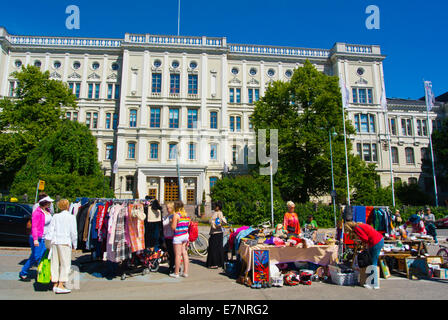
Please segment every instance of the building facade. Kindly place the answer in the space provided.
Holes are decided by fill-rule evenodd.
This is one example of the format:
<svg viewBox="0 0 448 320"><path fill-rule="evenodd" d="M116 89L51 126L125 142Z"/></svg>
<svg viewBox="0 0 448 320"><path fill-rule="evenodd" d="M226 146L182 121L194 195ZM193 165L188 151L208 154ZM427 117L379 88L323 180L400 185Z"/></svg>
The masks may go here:
<svg viewBox="0 0 448 320"><path fill-rule="evenodd" d="M64 81L78 98L78 110L66 110L67 118L87 124L97 140L99 160L107 175L111 175L116 198L142 198L147 195L156 196L162 203L180 198L190 205L209 199L210 190L226 168L245 167L248 147L254 140L255 135L250 119L255 103L264 93L270 83L277 80L288 81L296 68L302 66L307 59L322 73L343 77L351 92L351 101L348 113L358 133L351 137L355 151L368 162L376 162L384 186L390 183L385 117L380 105L381 85L384 79L383 64L385 57L378 46L337 43L330 49L317 49L229 44L226 38L168 36L125 34L124 39L71 38L9 35L5 28L0 28L0 97L13 96L17 82L11 74L25 65L32 64L50 72L51 78ZM393 166L396 176L405 181L416 178L421 172L420 154L428 145L428 134L432 129L438 110L431 111L429 124L422 107L390 99L388 117L396 126L396 135L392 135L392 146L396 147L397 159ZM413 163L409 149L413 149ZM116 162L116 174L112 169Z"/></svg>

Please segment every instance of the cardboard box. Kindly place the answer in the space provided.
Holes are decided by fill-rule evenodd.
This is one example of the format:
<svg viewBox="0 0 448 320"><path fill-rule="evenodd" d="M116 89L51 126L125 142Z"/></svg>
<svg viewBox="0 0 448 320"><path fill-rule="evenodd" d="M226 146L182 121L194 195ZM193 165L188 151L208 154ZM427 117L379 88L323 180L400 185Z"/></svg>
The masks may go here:
<svg viewBox="0 0 448 320"><path fill-rule="evenodd" d="M442 279L448 279L448 269L442 268L440 269L434 269L434 277Z"/></svg>

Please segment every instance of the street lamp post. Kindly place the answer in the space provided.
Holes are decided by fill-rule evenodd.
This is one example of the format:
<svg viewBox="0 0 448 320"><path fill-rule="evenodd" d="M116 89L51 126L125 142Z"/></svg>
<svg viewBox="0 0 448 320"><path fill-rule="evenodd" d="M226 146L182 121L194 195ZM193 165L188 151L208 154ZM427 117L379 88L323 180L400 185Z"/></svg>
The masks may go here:
<svg viewBox="0 0 448 320"><path fill-rule="evenodd" d="M332 189L331 194L333 205L335 228L337 228L336 213L336 204L335 202L336 198L336 194L334 180L333 158L332 151L332 135L334 136L338 135L337 134L334 129L335 128L332 128L333 132L332 133L330 129L329 132L329 137L330 147L331 165L332 185Z"/></svg>

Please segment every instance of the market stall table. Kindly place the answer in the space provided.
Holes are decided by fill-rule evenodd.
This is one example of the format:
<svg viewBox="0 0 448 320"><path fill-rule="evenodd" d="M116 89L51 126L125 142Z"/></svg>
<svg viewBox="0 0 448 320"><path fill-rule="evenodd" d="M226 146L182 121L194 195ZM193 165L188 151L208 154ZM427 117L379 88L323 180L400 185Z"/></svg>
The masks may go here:
<svg viewBox="0 0 448 320"><path fill-rule="evenodd" d="M338 255L338 245L317 245L306 248L302 248L283 246L264 245L262 244L254 246L250 246L244 243L241 243L238 253L242 259L246 264L246 268L245 273L247 274L250 270L252 265L253 253L254 250L269 250L269 258L270 262L274 262L275 264L282 263L286 263L299 261L304 262L309 262L325 266L336 263Z"/></svg>

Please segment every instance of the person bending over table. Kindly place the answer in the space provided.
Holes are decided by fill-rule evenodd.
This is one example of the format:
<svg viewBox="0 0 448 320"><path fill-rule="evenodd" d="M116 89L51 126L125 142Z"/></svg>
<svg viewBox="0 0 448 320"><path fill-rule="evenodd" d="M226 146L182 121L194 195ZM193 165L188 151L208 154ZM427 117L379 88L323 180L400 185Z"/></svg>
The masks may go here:
<svg viewBox="0 0 448 320"><path fill-rule="evenodd" d="M291 201L287 201L288 212L286 212L284 216L283 227L287 234L294 234L299 235L300 233L300 225L297 213L295 213L295 204Z"/></svg>
<svg viewBox="0 0 448 320"><path fill-rule="evenodd" d="M344 229L349 235L351 239L358 240L367 245L369 253L371 257L374 271L374 282L373 286L370 284L365 283L364 287L370 289L379 289L379 276L377 267L380 254L381 251L384 246L384 240L382 235L371 226L365 223L347 222L344 227Z"/></svg>

